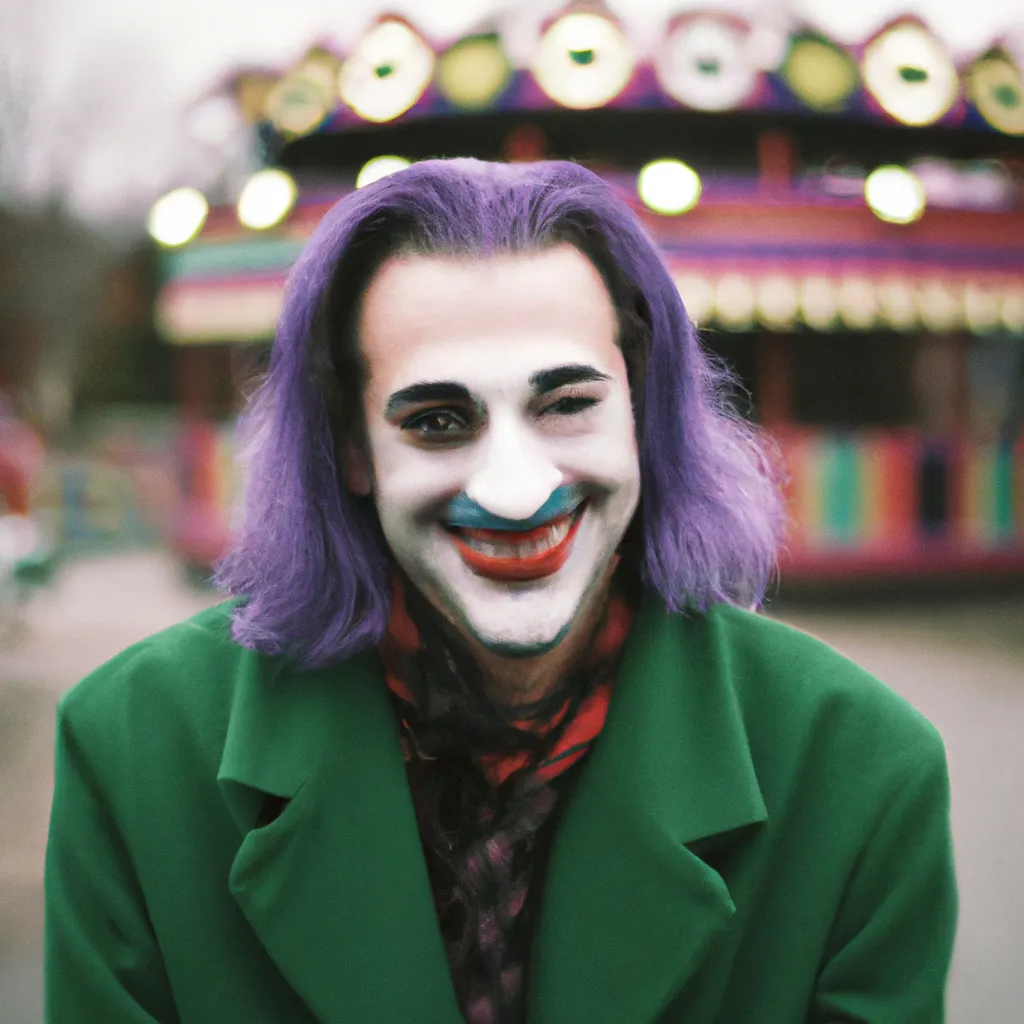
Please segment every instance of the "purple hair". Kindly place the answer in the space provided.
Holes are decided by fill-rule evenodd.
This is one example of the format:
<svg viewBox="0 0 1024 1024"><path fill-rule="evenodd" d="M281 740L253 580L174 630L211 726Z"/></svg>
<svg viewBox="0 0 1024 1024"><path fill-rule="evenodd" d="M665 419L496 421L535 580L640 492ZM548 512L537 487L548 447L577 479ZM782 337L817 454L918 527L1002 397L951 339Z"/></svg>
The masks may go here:
<svg viewBox="0 0 1024 1024"><path fill-rule="evenodd" d="M784 516L776 474L763 438L729 406L730 376L703 352L672 279L632 210L595 174L575 164L559 162L511 165L461 159L420 162L346 196L327 213L290 274L269 371L243 418L248 478L241 527L235 545L218 566L217 584L244 599L235 611L234 636L240 644L266 653L289 655L308 668L331 663L379 642L389 621L388 556L371 501L352 496L340 474L345 440L360 433L358 341L354 358L346 358L337 337L356 322L353 307L382 259L397 250L482 256L500 251L529 251L570 240L595 261L609 285L623 324L623 287L633 296L632 321L639 324L640 344L625 352L631 376L641 470L638 572L672 610L703 609L714 603L758 603L773 573ZM348 294L347 309L338 309L338 292Z"/></svg>

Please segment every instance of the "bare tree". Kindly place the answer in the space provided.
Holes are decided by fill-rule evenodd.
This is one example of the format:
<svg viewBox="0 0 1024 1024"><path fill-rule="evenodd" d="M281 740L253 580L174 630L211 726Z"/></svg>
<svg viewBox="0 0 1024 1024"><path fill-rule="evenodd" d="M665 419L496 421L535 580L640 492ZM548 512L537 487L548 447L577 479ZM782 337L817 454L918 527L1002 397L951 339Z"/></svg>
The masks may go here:
<svg viewBox="0 0 1024 1024"><path fill-rule="evenodd" d="M0 269L0 376L15 381L18 404L50 435L62 433L73 419L76 386L110 271L143 234L146 210L160 192L184 182L215 191L227 173L247 157L248 139L241 136L214 144L187 132L187 107L172 91L152 39L135 46L113 35L77 49L58 35L64 0L35 3L0 0Z"/></svg>

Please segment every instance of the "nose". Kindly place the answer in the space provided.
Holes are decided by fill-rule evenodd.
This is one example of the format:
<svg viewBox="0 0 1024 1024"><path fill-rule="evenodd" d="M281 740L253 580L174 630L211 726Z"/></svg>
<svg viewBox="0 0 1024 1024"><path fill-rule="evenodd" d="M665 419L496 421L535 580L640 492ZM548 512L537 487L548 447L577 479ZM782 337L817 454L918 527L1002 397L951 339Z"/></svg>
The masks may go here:
<svg viewBox="0 0 1024 1024"><path fill-rule="evenodd" d="M496 419L492 421L481 455L481 460L467 484L465 492L469 498L495 516L512 520L528 519L541 508L553 492L563 482L563 475L550 461L543 450L520 424Z"/></svg>

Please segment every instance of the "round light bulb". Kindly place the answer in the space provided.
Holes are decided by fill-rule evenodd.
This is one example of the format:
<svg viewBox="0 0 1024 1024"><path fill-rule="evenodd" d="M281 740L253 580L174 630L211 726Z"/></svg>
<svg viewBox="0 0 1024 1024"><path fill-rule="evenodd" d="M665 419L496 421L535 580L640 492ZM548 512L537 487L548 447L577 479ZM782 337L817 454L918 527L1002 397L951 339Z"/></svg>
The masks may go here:
<svg viewBox="0 0 1024 1024"><path fill-rule="evenodd" d="M533 62L533 75L543 91L558 104L573 109L590 109L602 106L620 94L633 76L635 60L629 40L615 22L600 14L589 12L575 12L561 16L543 35Z"/></svg>
<svg viewBox="0 0 1024 1024"><path fill-rule="evenodd" d="M253 175L243 188L237 206L238 219L243 226L256 230L264 230L279 224L293 208L297 197L297 187L293 178L284 171L276 169L265 169Z"/></svg>
<svg viewBox="0 0 1024 1024"><path fill-rule="evenodd" d="M864 193L868 205L879 218L890 223L907 224L919 219L926 207L926 195L924 187L916 175L899 166L889 165L875 169L865 180Z"/></svg>
<svg viewBox="0 0 1024 1024"><path fill-rule="evenodd" d="M357 176L355 184L357 188L361 188L409 166L411 162L405 158L393 155L381 155L371 159L362 167Z"/></svg>
<svg viewBox="0 0 1024 1024"><path fill-rule="evenodd" d="M920 126L932 124L946 114L956 100L960 86L957 69L944 46L921 25L909 21L891 27L867 45L860 65L865 86L887 113L904 124Z"/></svg>
<svg viewBox="0 0 1024 1024"><path fill-rule="evenodd" d="M662 159L650 163L643 167L639 173L637 183L638 194L645 206L662 215L678 215L691 209L698 203L701 193L701 181L696 172L683 162L673 159Z"/></svg>
<svg viewBox="0 0 1024 1024"><path fill-rule="evenodd" d="M656 57L655 70L662 87L679 102L696 109L719 111L741 106L755 90L759 79L759 70L748 51L749 30L740 22L713 13L685 16L669 29L667 38Z"/></svg>
<svg viewBox="0 0 1024 1024"><path fill-rule="evenodd" d="M430 83L434 70L435 59L433 51L408 24L398 18L386 18L369 30L343 65L338 77L338 89L342 100L364 119L379 123L389 121L403 114L417 102Z"/></svg>
<svg viewBox="0 0 1024 1024"><path fill-rule="evenodd" d="M161 246L174 247L185 244L197 235L205 222L209 208L206 198L195 188L183 187L174 190L157 200L151 209L147 222L147 231Z"/></svg>

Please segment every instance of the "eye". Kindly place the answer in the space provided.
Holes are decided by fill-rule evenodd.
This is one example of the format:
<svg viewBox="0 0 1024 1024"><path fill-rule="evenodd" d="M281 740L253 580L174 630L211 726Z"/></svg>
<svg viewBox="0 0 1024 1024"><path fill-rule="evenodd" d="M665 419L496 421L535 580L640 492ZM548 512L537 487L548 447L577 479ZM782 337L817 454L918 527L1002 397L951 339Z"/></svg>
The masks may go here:
<svg viewBox="0 0 1024 1024"><path fill-rule="evenodd" d="M460 439L471 430L470 421L461 413L452 409L436 409L416 414L404 422L401 429L415 433L421 440L445 440Z"/></svg>
<svg viewBox="0 0 1024 1024"><path fill-rule="evenodd" d="M597 404L599 399L587 396L567 396L559 399L545 409L544 414L553 414L563 416L574 415Z"/></svg>

